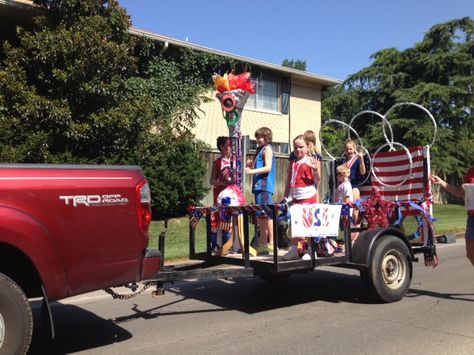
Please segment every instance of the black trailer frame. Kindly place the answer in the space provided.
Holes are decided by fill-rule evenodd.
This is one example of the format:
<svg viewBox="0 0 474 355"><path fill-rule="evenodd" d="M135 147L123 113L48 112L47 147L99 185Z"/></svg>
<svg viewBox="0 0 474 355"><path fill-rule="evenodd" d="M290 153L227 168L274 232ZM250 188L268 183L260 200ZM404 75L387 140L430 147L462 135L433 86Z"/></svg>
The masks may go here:
<svg viewBox="0 0 474 355"><path fill-rule="evenodd" d="M311 260L296 260L286 261L282 260L278 253L278 223L277 215L281 205L266 205L266 209L272 210L273 220L273 253L265 257L254 257L250 255L250 214L254 213L244 207L219 207L222 208L231 208L233 212L243 216L243 253L239 255L214 255L211 250L211 222L209 208L206 213L206 240L207 250L203 252L196 252L196 234L191 222L189 228L189 259L198 262L189 264L168 266L162 264L162 268L156 279L158 293L164 292L163 283L188 279L213 279L257 276L269 280L276 280L285 278L290 274L311 272L321 266L331 266L355 269L360 271L362 281L376 298L384 302L391 302L396 301L404 297L410 285L412 276L412 262L419 260L414 256L420 253L424 255L425 265L435 267L437 263L436 248L433 242L434 238L433 231L430 227L426 237L430 244L425 242L422 246L412 245L399 227L353 228L347 223L343 223L344 242L345 246L344 253L329 256L315 257L315 249L314 238L311 238ZM423 157L423 172L424 186L428 185L429 169L429 150L427 147ZM163 262L165 255L165 237L163 233L159 239L159 248L161 252ZM354 232L360 232L357 240L353 243L350 236Z"/></svg>
<svg viewBox="0 0 474 355"><path fill-rule="evenodd" d="M155 281L157 282L157 293L164 293L164 282L172 282L180 280L215 279L246 277L259 277L270 280L282 279L292 274L311 272L321 266L331 266L355 269L361 271L361 277L370 274L371 259L379 241L382 237L391 236L399 240L406 246L409 270L407 270L411 281L412 267L411 263L418 260L414 255L420 253L435 254L435 246L411 246L405 235L398 229L393 227L368 229L364 228L353 228L347 227L343 228L345 245L344 252L329 256L315 257L315 252L311 253L311 260L298 260L284 261L278 253L278 231L277 214L278 210L276 205L269 205L273 213L273 242L274 248L273 253L263 257L254 257L249 254L250 238L250 212L243 208L241 210L243 217L243 253L219 256L213 254L210 247L211 229L210 212L206 216L206 240L207 250L203 252L196 252L196 237L195 228L189 225L189 256L192 263L169 266L163 266ZM165 235L161 234L159 240L159 247L164 261L165 251ZM352 232L361 232L356 242L352 244L350 236ZM312 241L311 250L316 250L313 237Z"/></svg>

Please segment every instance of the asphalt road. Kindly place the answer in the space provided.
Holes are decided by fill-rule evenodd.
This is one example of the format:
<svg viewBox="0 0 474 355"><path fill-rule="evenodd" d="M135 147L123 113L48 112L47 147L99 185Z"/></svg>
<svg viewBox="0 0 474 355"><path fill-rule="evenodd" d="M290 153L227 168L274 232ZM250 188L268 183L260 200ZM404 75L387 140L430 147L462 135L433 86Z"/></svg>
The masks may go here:
<svg viewBox="0 0 474 355"><path fill-rule="evenodd" d="M357 271L326 267L310 274L293 276L281 284L269 284L259 279L223 280L179 283L169 286L165 295L155 299L148 293L126 301L117 301L102 293L92 293L52 305L58 337L52 342L44 342L38 333L33 340L31 354L210 354L431 354L474 354L474 269L465 258L464 242L458 238L457 243L439 246L440 265L435 269L426 268L422 262L415 263L414 276L408 295L401 301L390 304L373 304L366 296Z"/></svg>

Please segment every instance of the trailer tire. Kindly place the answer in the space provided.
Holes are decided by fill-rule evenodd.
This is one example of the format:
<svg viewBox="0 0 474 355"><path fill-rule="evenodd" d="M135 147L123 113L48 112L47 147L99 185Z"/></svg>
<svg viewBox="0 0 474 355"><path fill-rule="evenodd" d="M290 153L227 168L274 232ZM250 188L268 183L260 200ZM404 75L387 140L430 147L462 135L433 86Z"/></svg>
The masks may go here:
<svg viewBox="0 0 474 355"><path fill-rule="evenodd" d="M412 276L412 263L410 251L407 245L398 237L391 235L383 235L374 246L369 263L369 268L361 272L361 279L367 290L373 297L379 301L386 303L398 301L404 297L410 287Z"/></svg>
<svg viewBox="0 0 474 355"><path fill-rule="evenodd" d="M5 275L0 273L0 354L26 354L31 341L33 329L33 319L31 307L26 296L22 290L15 282Z"/></svg>

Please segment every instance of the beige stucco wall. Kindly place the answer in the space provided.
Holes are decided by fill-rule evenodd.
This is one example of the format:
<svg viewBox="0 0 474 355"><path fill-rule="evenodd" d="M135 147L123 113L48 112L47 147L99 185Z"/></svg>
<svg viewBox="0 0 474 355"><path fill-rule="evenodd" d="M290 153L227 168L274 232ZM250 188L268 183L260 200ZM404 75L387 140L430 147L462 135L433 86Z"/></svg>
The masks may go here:
<svg viewBox="0 0 474 355"><path fill-rule="evenodd" d="M290 115L257 111L244 108L242 115L241 128L242 135L249 135L253 140L255 130L263 126L269 127L273 132L273 141L278 142L291 143L293 138L307 130L314 130L318 135L321 124L321 87L298 82L292 83L290 103ZM196 126L192 131L197 138L205 142L215 149L215 141L218 136L224 136L228 135L228 129L221 108L220 103L215 96L215 92L208 95L213 99L209 102L200 106L203 112L199 114L200 119L196 120Z"/></svg>
<svg viewBox="0 0 474 355"><path fill-rule="evenodd" d="M192 131L197 138L209 144L214 148L217 136L227 136L229 133L219 100L214 96L215 92L211 94L212 98L210 102L202 104L200 108L204 112L199 114L199 118L196 122L196 126ZM244 108L241 120L241 135L249 135L251 139L254 139L254 134L257 128L265 126L268 127L273 131L273 140L276 142L288 142L288 130L289 124L288 116L280 113L272 113L249 110Z"/></svg>
<svg viewBox="0 0 474 355"><path fill-rule="evenodd" d="M313 130L318 137L321 124L321 87L310 86L304 83L292 83L291 92L290 115L291 115L290 132L291 140L298 135L303 133L307 130ZM319 142L317 138L318 150L320 149Z"/></svg>

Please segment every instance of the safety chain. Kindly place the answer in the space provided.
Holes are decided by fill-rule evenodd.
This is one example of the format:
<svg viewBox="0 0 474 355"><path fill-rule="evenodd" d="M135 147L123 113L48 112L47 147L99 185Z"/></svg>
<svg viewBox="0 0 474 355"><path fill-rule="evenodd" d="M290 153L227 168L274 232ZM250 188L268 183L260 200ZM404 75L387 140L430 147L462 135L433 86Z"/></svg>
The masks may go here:
<svg viewBox="0 0 474 355"><path fill-rule="evenodd" d="M132 293L125 294L121 294L116 292L111 288L107 288L103 289L106 293L110 294L113 298L113 299L126 300L132 298L141 294L151 286L153 284L150 282L144 284L140 290L136 291L132 291Z"/></svg>

